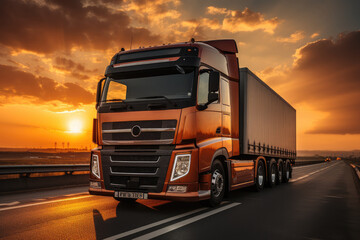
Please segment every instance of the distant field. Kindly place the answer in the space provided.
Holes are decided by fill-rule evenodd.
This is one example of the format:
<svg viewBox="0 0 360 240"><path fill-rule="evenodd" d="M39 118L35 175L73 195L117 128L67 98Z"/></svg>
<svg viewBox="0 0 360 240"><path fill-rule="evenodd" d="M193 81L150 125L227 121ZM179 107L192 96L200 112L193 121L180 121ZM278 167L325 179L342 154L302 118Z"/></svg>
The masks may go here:
<svg viewBox="0 0 360 240"><path fill-rule="evenodd" d="M90 151L76 152L54 152L56 151L50 152L40 152L26 151L22 152L8 151L0 151L0 165L25 165L48 164L82 164L89 163L90 159Z"/></svg>

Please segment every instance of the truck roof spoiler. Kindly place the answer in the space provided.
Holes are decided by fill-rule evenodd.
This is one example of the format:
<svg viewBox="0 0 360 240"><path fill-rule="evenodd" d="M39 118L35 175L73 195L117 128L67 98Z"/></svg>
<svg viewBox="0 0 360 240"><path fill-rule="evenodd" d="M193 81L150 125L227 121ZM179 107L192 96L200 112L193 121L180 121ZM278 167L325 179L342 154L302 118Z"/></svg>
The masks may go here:
<svg viewBox="0 0 360 240"><path fill-rule="evenodd" d="M237 46L235 40L231 39L223 39L221 40L201 41L200 42L207 44L213 47L214 47L220 51L224 53L238 53L238 51Z"/></svg>

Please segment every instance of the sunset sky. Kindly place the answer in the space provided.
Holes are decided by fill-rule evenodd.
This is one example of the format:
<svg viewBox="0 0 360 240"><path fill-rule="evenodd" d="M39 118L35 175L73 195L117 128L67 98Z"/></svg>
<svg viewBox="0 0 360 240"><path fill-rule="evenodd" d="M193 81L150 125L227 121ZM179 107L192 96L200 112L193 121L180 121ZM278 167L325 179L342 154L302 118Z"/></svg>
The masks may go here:
<svg viewBox="0 0 360 240"><path fill-rule="evenodd" d="M83 0L1 0L0 5L0 134L0 147L53 147L56 141L61 148L61 142L70 142L70 147L89 147L91 143L92 120L96 115L94 104L97 81L101 78L112 56L123 47L129 49L132 37L132 48L188 41L192 36L197 40L235 39L239 47L238 59L241 67L247 67L260 76L263 80L297 109L297 150L360 150L360 1L336 0L204 0L200 1L192 0Z"/></svg>

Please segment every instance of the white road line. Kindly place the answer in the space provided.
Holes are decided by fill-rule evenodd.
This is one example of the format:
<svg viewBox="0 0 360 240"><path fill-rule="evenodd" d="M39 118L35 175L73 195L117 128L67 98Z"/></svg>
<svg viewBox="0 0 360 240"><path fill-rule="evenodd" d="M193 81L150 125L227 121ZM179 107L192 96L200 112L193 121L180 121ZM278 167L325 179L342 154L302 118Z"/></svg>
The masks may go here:
<svg viewBox="0 0 360 240"><path fill-rule="evenodd" d="M72 196L84 194L88 194L88 192L89 191L83 192L68 194L63 196L69 196L67 197Z"/></svg>
<svg viewBox="0 0 360 240"><path fill-rule="evenodd" d="M22 208L27 207L41 205L51 203L61 202L66 201L75 200L90 197L93 195L85 195L87 196L82 196L70 198L54 200L44 202L40 202L27 204L16 206L8 207L4 208L0 208L0 212L3 211L9 210Z"/></svg>
<svg viewBox="0 0 360 240"><path fill-rule="evenodd" d="M315 171L300 177L295 179L292 179L288 182L295 182L301 180L310 176L317 173L327 169L334 166L338 165L340 163L336 163L332 165L321 169Z"/></svg>
<svg viewBox="0 0 360 240"><path fill-rule="evenodd" d="M109 237L103 240L113 240L125 237L133 234L139 232L143 231L147 229L152 228L159 225L175 220L193 214L204 210L208 208L201 208L188 212L172 217L166 219L150 224L134 229L126 232Z"/></svg>
<svg viewBox="0 0 360 240"><path fill-rule="evenodd" d="M0 206L11 206L21 203L18 201L13 201L15 202L5 203L0 203Z"/></svg>
<svg viewBox="0 0 360 240"><path fill-rule="evenodd" d="M159 236L177 229L202 219L218 213L226 210L241 204L242 203L232 203L224 206L208 212L198 215L193 217L174 224L168 226L158 230L146 234L134 239L135 240L145 240L154 238Z"/></svg>

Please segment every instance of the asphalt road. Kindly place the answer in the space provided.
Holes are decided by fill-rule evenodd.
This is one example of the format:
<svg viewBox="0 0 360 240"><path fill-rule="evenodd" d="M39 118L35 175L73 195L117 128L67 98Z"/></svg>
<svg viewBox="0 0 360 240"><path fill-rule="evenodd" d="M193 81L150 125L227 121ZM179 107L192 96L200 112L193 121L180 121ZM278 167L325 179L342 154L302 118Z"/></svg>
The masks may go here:
<svg viewBox="0 0 360 240"><path fill-rule="evenodd" d="M82 187L38 192L24 193L0 197L0 239L117 239L122 237L126 239L148 239L152 238L161 239L359 239L360 233L360 184L351 167L342 161L296 167L291 182L277 186L273 189L266 188L263 192L254 192L249 189L244 189L231 192L227 199L218 208L211 208L205 207L199 203L186 203L152 200L139 200L133 205L119 203L110 197L91 196L86 193L87 188Z"/></svg>

